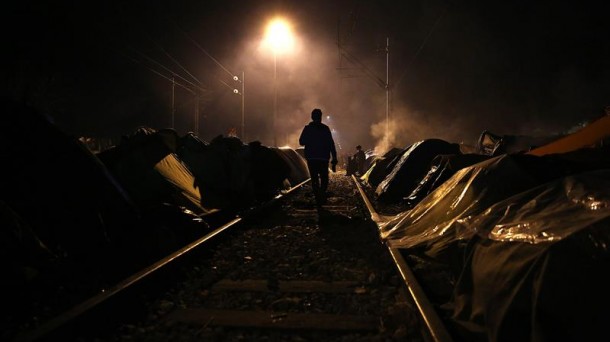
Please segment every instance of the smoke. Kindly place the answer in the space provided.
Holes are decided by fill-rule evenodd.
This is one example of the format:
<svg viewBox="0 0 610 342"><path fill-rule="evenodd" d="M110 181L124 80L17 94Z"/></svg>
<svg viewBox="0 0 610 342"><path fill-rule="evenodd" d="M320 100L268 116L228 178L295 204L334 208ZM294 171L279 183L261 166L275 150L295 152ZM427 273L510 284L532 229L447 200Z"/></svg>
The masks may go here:
<svg viewBox="0 0 610 342"><path fill-rule="evenodd" d="M229 0L224 2L186 1L160 6L122 6L121 16L106 8L103 21L92 21L84 7L45 13L30 5L32 33L21 32L10 46L14 81L6 89L35 88L48 78L47 95L38 97L50 111L66 112L57 119L76 133L102 131L128 133L140 124L157 128L173 126L180 135L195 130L204 141L236 129L242 140L297 147L300 131L309 121L312 108L321 108L324 114L323 122L330 126L340 153L354 153L356 145L380 151L405 146L422 139L437 138L452 142L474 144L484 129L497 134L552 135L600 114L608 103L610 85L608 49L604 49L608 22L602 12L592 8L555 6L556 14L551 21L545 5L534 5L526 11L511 2L468 5L457 4L447 7L446 1L402 2L383 0L375 2L315 1L246 2ZM275 55L261 45L266 21L274 14L282 14L291 22L295 38L292 52ZM386 121L386 89L381 85L386 77L385 37L390 37L390 121ZM171 83L171 73L166 68L206 90L196 95ZM232 92L243 85L232 80L245 73L244 96ZM337 42L340 37L353 60L341 55ZM202 83L185 74L173 61L177 61ZM241 132L242 117L245 122L245 132ZM224 65L219 67L209 56ZM193 41L210 54L203 53ZM162 68L147 58L163 64Z"/></svg>
<svg viewBox="0 0 610 342"><path fill-rule="evenodd" d="M392 110L388 119L383 119L372 124L370 128L370 133L375 140L375 144L374 149L376 154L382 154L394 147L403 148L408 146L417 141L433 138L441 139L453 142L460 140L457 134L448 133L454 129L458 132L463 132L462 128L455 127L455 123L449 122L446 117L435 115L429 115L409 109L408 106L401 104ZM447 128L442 130L439 127Z"/></svg>
<svg viewBox="0 0 610 342"><path fill-rule="evenodd" d="M376 118L369 114L377 112L375 108L381 105L376 98L378 94L383 94L383 90L367 79L345 80L337 69L339 65L336 45L326 35L322 36L295 31L297 35L294 41L294 48L290 53L278 54L275 59L272 53L261 44L261 32L255 32L244 40L239 48L240 54L231 59L227 59L231 65L238 65L237 70L244 70L246 81L245 88L246 135L249 140L260 140L263 144L270 145L276 140L279 145L298 146L298 138L302 129L310 120L311 111L315 108L320 108L323 112L323 122L331 128L339 151L358 144L371 146L373 140L369 132L369 127ZM299 25L298 19L292 18L298 29ZM274 116L274 96L276 100L276 112ZM276 86L277 93L273 92Z"/></svg>

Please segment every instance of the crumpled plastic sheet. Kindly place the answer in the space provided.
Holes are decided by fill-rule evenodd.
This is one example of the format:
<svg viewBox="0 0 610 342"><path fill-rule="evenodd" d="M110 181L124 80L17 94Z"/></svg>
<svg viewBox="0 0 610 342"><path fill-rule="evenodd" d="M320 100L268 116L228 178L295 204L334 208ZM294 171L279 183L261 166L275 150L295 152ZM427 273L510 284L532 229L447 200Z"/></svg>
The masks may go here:
<svg viewBox="0 0 610 342"><path fill-rule="evenodd" d="M460 170L422 200L412 209L399 214L392 219L379 225L381 238L389 240L389 244L394 247L409 247L440 238L464 238L472 236L472 232L462 225L463 220L477 214L498 201L536 185L536 181L528 174L509 156L502 155Z"/></svg>
<svg viewBox="0 0 610 342"><path fill-rule="evenodd" d="M610 216L610 170L599 170L566 177L539 185L505 156L500 156L461 170L425 198L414 208L379 223L381 237L392 247L401 248L435 244L448 244L454 241L468 239L477 234L481 237L498 241L520 241L534 244L557 241Z"/></svg>
<svg viewBox="0 0 610 342"><path fill-rule="evenodd" d="M473 231L482 226L486 229L479 229L479 234L483 234L489 239L500 241L513 241L526 242L531 244L559 241L610 216L610 170L599 170L566 177L556 181L545 184L502 201L489 208L469 222L469 226Z"/></svg>

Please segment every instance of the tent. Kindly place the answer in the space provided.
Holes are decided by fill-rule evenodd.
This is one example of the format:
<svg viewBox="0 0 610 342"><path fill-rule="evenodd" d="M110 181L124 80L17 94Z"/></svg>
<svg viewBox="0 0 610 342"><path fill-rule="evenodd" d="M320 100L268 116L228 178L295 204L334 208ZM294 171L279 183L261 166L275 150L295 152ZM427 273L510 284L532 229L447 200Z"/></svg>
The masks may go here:
<svg viewBox="0 0 610 342"><path fill-rule="evenodd" d="M381 234L390 246L403 249L413 262L435 266L436 272L422 273L422 283L430 285L440 311L451 323L451 330L464 340L480 341L599 340L605 333L605 325L610 318L606 309L610 303L605 294L609 284L604 275L610 263L610 172L610 155L606 147L540 157L523 154L506 154L486 160L460 170L410 210L381 225ZM439 279L453 287L439 287ZM417 265L415 269L431 269L426 266Z"/></svg>
<svg viewBox="0 0 610 342"><path fill-rule="evenodd" d="M610 298L607 294L610 282L606 274L610 266L610 172L606 169L566 177L542 185L498 202L465 223L468 229L478 232L469 242L464 252L464 268L457 278L453 298L452 320L466 340L507 341L586 341L604 340L607 336L607 324L610 320Z"/></svg>
<svg viewBox="0 0 610 342"><path fill-rule="evenodd" d="M299 154L294 149L286 147L282 147L280 148L273 148L284 161L289 165L290 171L287 179L290 185L291 186L295 186L302 182L306 180L310 177L306 161L303 157Z"/></svg>
<svg viewBox="0 0 610 342"><path fill-rule="evenodd" d="M442 184L452 176L459 170L472 165L491 158L490 156L470 153L471 154L459 154L439 155L434 158L431 163L431 166L427 173L421 180L417 186L405 199L411 208L418 203L431 192Z"/></svg>
<svg viewBox="0 0 610 342"><path fill-rule="evenodd" d="M399 148L392 148L381 156L378 156L368 162L371 164L371 165L365 174L361 178L364 182L374 188L376 188L391 171L394 166L398 161L404 150Z"/></svg>
<svg viewBox="0 0 610 342"><path fill-rule="evenodd" d="M453 144L440 139L427 139L415 143L405 150L390 172L376 188L377 199L382 202L396 202L402 200L403 197L411 193L429 169L432 161L437 155L444 154L460 154L460 148L458 144Z"/></svg>
<svg viewBox="0 0 610 342"><path fill-rule="evenodd" d="M116 178L128 192L136 204L143 210L149 211L162 203L168 203L186 208L198 215L208 214L216 210L215 208L205 207L201 204L201 198L199 192L194 188L195 180L191 172L175 153L178 142L177 134L172 130L157 131L151 128L141 127L130 136L126 136L119 145L96 154L111 171Z"/></svg>

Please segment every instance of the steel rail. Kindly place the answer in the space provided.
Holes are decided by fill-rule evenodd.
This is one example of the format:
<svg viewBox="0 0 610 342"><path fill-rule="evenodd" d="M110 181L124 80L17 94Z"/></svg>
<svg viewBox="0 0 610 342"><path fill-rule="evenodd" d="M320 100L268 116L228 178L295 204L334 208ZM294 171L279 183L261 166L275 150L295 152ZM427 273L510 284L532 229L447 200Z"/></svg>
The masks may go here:
<svg viewBox="0 0 610 342"><path fill-rule="evenodd" d="M390 247L387 243L384 243L388 249L403 280L409 292L419 311L420 316L422 319L432 340L436 342L452 342L453 339L445 328L445 326L427 297L427 296L419 284L414 274L404 259L399 249ZM372 220L373 220L377 226L380 218L356 177L352 174L352 178L370 214Z"/></svg>
<svg viewBox="0 0 610 342"><path fill-rule="evenodd" d="M129 288L175 260L187 254L226 230L234 226L242 221L243 217L237 216L220 227L171 254L150 265L119 282L110 288L101 290L101 292L47 321L31 332L23 333L17 336L13 341L34 341L43 338L62 326L66 324L123 291ZM293 192L311 180L307 179L284 192L277 195L267 202L263 203L260 207L250 211L246 216L251 214L260 209L267 207Z"/></svg>

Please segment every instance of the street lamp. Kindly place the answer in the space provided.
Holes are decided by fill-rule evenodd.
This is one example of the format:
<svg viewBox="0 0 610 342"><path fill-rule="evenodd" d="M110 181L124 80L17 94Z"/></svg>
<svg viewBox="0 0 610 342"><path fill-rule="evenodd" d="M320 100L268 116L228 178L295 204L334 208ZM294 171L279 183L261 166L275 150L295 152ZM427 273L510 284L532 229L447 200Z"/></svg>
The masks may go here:
<svg viewBox="0 0 610 342"><path fill-rule="evenodd" d="M292 49L294 42L291 28L288 22L281 18L275 18L268 23L265 36L265 43L273 52L274 69L273 80L273 90L274 94L273 107L273 124L274 146L278 146L277 139L277 129L276 125L277 117L277 55L283 53L290 51Z"/></svg>

